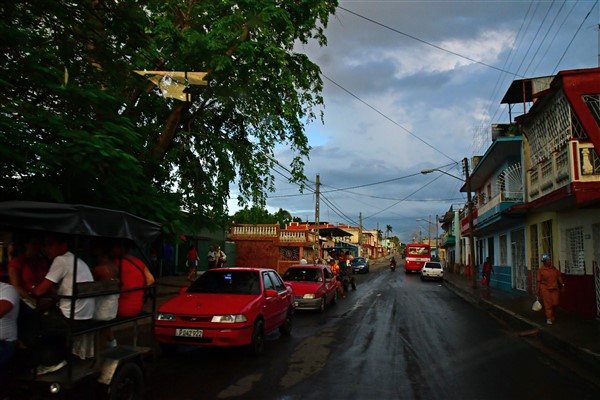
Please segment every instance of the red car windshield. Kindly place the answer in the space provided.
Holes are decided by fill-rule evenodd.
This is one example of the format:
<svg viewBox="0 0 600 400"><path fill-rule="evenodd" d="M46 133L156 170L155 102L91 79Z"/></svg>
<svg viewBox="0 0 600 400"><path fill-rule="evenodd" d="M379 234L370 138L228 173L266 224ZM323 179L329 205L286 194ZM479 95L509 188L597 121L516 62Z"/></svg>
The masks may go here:
<svg viewBox="0 0 600 400"><path fill-rule="evenodd" d="M322 282L322 273L320 268L289 268L283 276L284 281L293 282L299 282L303 281L314 282Z"/></svg>
<svg viewBox="0 0 600 400"><path fill-rule="evenodd" d="M250 271L240 271L220 270L218 271L206 271L187 289L186 293L200 293L223 294L240 294L249 295L247 294L257 295L261 293L260 277L258 272Z"/></svg>

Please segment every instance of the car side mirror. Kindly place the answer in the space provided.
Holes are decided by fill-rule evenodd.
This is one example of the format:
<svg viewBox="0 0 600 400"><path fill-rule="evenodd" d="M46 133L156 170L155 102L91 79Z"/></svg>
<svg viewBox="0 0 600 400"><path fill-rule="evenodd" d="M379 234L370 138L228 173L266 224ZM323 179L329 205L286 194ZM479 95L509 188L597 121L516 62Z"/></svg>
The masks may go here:
<svg viewBox="0 0 600 400"><path fill-rule="evenodd" d="M266 289L265 292L265 296L268 297L277 297L278 295L277 291L273 289Z"/></svg>

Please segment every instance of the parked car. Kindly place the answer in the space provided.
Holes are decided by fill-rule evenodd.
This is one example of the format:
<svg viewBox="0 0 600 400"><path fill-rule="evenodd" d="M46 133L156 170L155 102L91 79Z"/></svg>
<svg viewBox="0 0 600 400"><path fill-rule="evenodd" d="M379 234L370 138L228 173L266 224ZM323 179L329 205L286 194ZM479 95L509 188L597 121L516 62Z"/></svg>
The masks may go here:
<svg viewBox="0 0 600 400"><path fill-rule="evenodd" d="M426 262L421 270L421 280L432 279L443 280L443 268L440 262Z"/></svg>
<svg viewBox="0 0 600 400"><path fill-rule="evenodd" d="M336 304L337 300L337 283L336 278L330 268L326 265L314 264L305 264L290 266L283 275L284 281L292 286L294 297L294 305L296 309L303 310L318 310L323 312L328 304Z"/></svg>
<svg viewBox="0 0 600 400"><path fill-rule="evenodd" d="M364 257L356 257L352 260L351 265L354 273L367 273L370 271L370 267L368 259Z"/></svg>
<svg viewBox="0 0 600 400"><path fill-rule="evenodd" d="M280 275L272 269L252 268L234 268L211 269L205 272L187 289L183 289L179 295L160 306L156 315L155 328L155 337L163 349L168 350L177 345L212 346L249 346L255 354L263 353L266 335L278 329L283 336L291 333L294 310L292 287L284 282Z"/></svg>

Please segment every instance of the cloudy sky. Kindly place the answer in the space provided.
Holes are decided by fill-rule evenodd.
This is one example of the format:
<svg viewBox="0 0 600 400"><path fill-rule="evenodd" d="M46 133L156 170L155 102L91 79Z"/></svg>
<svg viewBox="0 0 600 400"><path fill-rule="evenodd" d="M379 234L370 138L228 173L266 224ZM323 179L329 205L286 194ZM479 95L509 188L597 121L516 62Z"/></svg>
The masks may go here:
<svg viewBox="0 0 600 400"><path fill-rule="evenodd" d="M312 150L305 169L309 188L301 195L297 186L286 183L284 169L276 173L278 191L269 196L268 205L269 210L285 209L304 220L315 221L315 198L313 191L317 174L321 180L320 221L357 225L361 214L364 228L385 230L391 224L394 234L405 242L421 232L426 237L429 226L435 236L435 225L415 219L433 220L450 209L465 203L466 194L458 192L463 182L441 173L419 174L422 169L439 168L461 177L462 158L484 154L491 142L490 124L509 121L508 110L499 102L513 80L529 77L553 75L562 70L598 67L598 32L599 12L598 1L341 1L327 28L328 46L321 48L313 44L296 47L297 51L304 52L321 68L324 82L324 125L319 121L306 127ZM279 149L277 156L282 165L289 165L290 155L286 149Z"/></svg>

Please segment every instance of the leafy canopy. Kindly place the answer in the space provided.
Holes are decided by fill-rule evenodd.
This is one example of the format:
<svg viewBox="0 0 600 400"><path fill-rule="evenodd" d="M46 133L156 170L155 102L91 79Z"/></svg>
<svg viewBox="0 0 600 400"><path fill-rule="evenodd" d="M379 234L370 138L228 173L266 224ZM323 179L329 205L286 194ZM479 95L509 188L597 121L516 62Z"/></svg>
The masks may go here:
<svg viewBox="0 0 600 400"><path fill-rule="evenodd" d="M194 215L200 223L223 222L232 183L238 183L240 205L264 206L266 193L274 188L274 178L270 173L276 144L289 147L296 156L290 166L293 181L302 182L304 162L310 153L303 125L321 116L314 111L322 106L320 69L303 54L294 51L294 44L315 40L321 45L326 44L324 29L338 2L325 0L271 1L187 0L123 0L41 1L3 2L0 6L0 30L2 41L0 135L3 144L0 148L0 198L80 203L120 209L167 224L172 233L181 228L182 210ZM208 86L188 86L189 102L163 98L156 86L132 71L151 70L207 72Z"/></svg>

